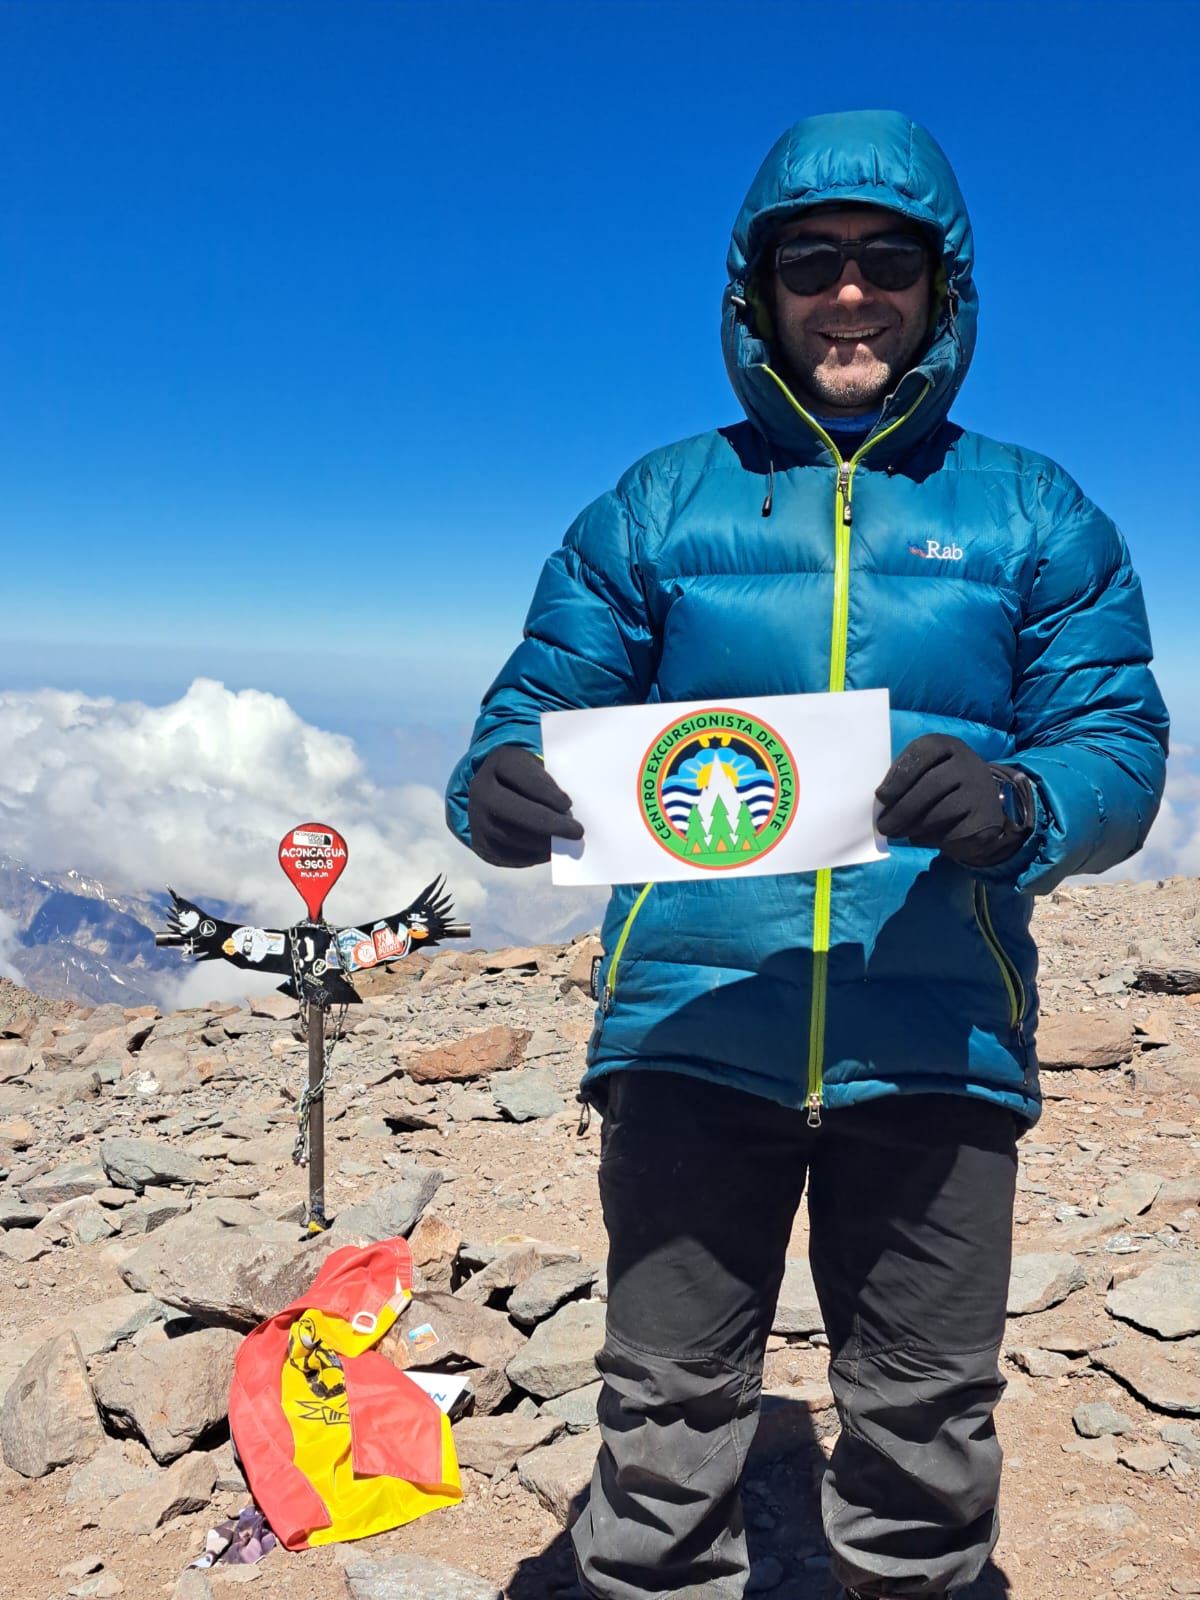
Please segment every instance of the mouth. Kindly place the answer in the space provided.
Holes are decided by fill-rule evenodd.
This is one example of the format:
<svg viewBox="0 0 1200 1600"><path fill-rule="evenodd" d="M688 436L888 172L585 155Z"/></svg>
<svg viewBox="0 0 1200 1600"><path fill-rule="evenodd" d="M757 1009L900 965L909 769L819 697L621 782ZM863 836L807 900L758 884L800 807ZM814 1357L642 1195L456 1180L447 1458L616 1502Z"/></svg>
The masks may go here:
<svg viewBox="0 0 1200 1600"><path fill-rule="evenodd" d="M886 331L882 326L870 326L864 328L845 330L818 330L819 336L836 345L851 345L870 342Z"/></svg>

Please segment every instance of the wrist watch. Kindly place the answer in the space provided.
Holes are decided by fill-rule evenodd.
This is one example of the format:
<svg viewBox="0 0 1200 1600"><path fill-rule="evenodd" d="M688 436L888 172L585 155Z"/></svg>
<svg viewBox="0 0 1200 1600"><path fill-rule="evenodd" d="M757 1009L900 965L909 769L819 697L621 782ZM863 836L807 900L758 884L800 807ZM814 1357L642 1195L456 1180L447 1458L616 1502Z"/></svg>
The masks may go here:
<svg viewBox="0 0 1200 1600"><path fill-rule="evenodd" d="M1013 827L1026 836L1033 831L1036 813L1031 781L1025 774L1015 769L993 766L992 771L997 783L998 795L1005 818Z"/></svg>

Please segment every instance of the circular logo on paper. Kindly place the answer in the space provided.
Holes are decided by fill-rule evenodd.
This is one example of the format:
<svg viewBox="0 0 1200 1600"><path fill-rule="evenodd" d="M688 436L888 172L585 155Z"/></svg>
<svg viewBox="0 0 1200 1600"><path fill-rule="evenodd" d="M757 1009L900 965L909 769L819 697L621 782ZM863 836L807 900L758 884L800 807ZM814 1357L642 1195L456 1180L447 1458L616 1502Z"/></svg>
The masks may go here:
<svg viewBox="0 0 1200 1600"><path fill-rule="evenodd" d="M642 761L639 776L639 808L653 837L665 850L704 870L732 871L762 857L782 840L792 821L798 789L792 753L778 732L763 721L725 708L713 707L690 714L666 726L650 745Z"/></svg>

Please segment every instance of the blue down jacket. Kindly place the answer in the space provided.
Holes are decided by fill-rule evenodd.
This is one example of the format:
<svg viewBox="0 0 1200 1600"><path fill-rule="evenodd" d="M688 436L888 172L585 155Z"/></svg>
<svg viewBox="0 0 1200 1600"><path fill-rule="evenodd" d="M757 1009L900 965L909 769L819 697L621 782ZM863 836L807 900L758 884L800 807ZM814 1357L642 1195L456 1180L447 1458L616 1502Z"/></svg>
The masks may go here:
<svg viewBox="0 0 1200 1600"><path fill-rule="evenodd" d="M721 329L728 374L748 420L650 453L579 517L543 570L521 642L488 692L469 749L448 786L448 822L468 844L467 788L484 755L505 742L540 751L539 714L546 710L886 687L891 695L893 755L920 733L957 734L986 759L1023 769L1037 792L1037 828L1020 854L997 868L972 872L931 851L896 845L886 862L825 872L617 887L605 918L599 1006L583 1088L614 1068L692 1073L819 1113L892 1092L967 1092L1037 1117L1035 949L1029 931L1033 897L1071 874L1108 869L1140 848L1162 796L1167 720L1154 680L1143 599L1120 532L1057 464L1031 451L964 431L946 418L972 357L977 312L970 225L952 170L930 135L896 113L846 113L802 121L779 140L756 177L733 230ZM920 223L943 243L929 352L899 383L871 434L849 461L774 375L752 288L756 259L780 217L832 199L883 206Z"/></svg>

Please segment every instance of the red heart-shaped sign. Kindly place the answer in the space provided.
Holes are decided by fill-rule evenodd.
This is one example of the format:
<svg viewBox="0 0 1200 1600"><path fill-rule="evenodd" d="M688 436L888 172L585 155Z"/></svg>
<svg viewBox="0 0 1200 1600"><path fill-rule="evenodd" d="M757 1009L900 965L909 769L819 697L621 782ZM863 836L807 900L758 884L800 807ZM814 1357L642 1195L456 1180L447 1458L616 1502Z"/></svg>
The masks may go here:
<svg viewBox="0 0 1200 1600"><path fill-rule="evenodd" d="M348 853L345 841L337 831L323 823L309 822L292 828L279 844L279 862L285 873L303 898L311 920L319 921L325 898L347 865Z"/></svg>

